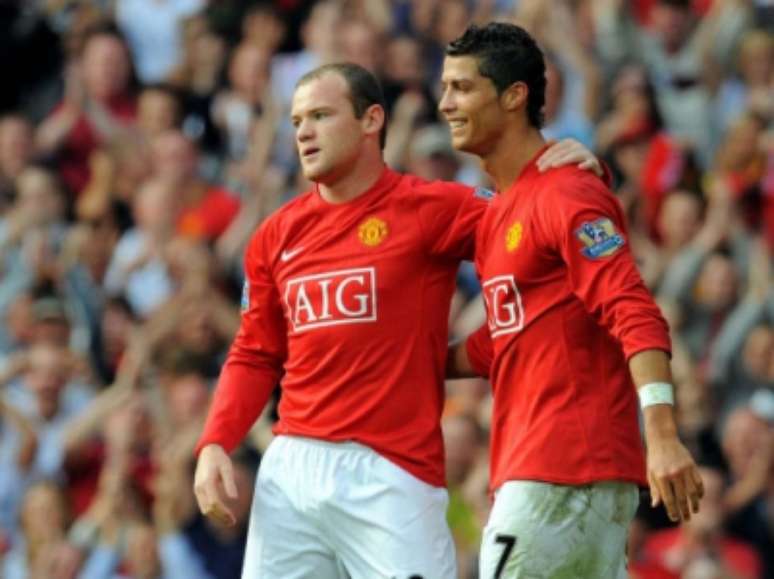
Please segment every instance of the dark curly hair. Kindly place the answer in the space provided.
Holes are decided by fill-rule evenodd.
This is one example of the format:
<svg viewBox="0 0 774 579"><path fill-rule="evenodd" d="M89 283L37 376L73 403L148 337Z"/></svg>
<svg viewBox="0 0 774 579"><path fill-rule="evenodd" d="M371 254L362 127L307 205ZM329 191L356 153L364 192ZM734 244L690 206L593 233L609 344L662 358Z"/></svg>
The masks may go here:
<svg viewBox="0 0 774 579"><path fill-rule="evenodd" d="M529 123L536 128L541 128L544 121L543 107L545 103L546 69L542 51L527 31L516 25L500 22L494 22L482 27L470 25L463 34L448 45L445 52L447 56L473 56L477 60L479 73L491 80L499 95L515 82L523 82L528 86L527 115Z"/></svg>

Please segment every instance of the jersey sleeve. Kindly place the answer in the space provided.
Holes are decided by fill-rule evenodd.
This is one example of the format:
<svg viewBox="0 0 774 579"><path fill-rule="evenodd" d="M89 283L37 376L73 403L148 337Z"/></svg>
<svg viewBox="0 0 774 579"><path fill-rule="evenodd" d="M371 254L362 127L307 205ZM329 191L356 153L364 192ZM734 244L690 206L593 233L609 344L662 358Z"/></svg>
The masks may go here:
<svg viewBox="0 0 774 579"><path fill-rule="evenodd" d="M430 254L436 256L453 260L472 260L474 256L476 226L487 207L492 194L487 190L480 188L475 189L464 185L446 182L433 182L424 184L419 189L417 212L423 238Z"/></svg>
<svg viewBox="0 0 774 579"><path fill-rule="evenodd" d="M488 378L490 374L490 370L493 357L493 348L489 328L485 322L481 327L466 338L464 346L470 363L474 371L479 375L483 377Z"/></svg>
<svg viewBox="0 0 774 579"><path fill-rule="evenodd" d="M245 259L245 280L241 306L242 314L240 327L230 349L218 381L202 435L196 447L197 454L206 444L220 444L228 453L239 444L262 412L273 390L280 380L287 351L286 327L279 295L270 273L265 250L266 232L262 227L256 234L248 247Z"/></svg>
<svg viewBox="0 0 774 579"><path fill-rule="evenodd" d="M562 176L545 195L540 218L549 246L560 254L568 269L568 280L574 294L584 303L587 310L621 343L626 359L643 350L656 349L671 353L671 344L668 326L641 277L637 268L629 245L623 212L618 202L598 178L571 173Z"/></svg>

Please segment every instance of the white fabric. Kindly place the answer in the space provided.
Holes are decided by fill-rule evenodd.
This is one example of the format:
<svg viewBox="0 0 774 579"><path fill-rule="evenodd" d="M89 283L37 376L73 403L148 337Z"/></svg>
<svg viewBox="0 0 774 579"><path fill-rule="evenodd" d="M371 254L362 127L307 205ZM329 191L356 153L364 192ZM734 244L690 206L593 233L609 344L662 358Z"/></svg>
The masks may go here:
<svg viewBox="0 0 774 579"><path fill-rule="evenodd" d="M498 490L490 517L483 534L480 561L480 578L485 579L534 579L566 577L581 579L627 579L625 551L628 527L636 511L639 495L636 485L630 483L604 482L580 486L559 485L532 481L508 481Z"/></svg>
<svg viewBox="0 0 774 579"><path fill-rule="evenodd" d="M139 78L145 83L163 81L179 61L182 35L180 23L183 19L196 13L205 6L205 0L118 0L116 6L116 22L126 37L130 47Z"/></svg>
<svg viewBox="0 0 774 579"><path fill-rule="evenodd" d="M242 579L449 579L457 576L453 542L446 521L448 495L445 489L426 484L365 446L354 443L333 443L298 437L280 436L273 441L264 456L257 478Z"/></svg>

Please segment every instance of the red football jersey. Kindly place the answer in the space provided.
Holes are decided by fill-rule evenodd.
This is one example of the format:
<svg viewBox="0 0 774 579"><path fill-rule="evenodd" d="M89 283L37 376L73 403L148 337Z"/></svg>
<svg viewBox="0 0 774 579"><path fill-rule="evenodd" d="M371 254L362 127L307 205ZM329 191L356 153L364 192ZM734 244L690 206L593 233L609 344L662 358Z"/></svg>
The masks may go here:
<svg viewBox="0 0 774 579"><path fill-rule="evenodd" d="M477 234L476 265L481 278L488 323L469 338L466 345L470 360L479 373L489 377L494 391L491 450L491 489L496 489L506 480L536 480L565 484L582 484L605 479L645 483L645 467L638 421L637 395L627 367L627 358L645 349L671 350L668 327L640 277L627 244L623 213L616 199L598 178L571 166L540 174L533 162L526 167L513 186L489 205Z"/></svg>
<svg viewBox="0 0 774 579"><path fill-rule="evenodd" d="M258 417L277 382L282 381L282 395L275 432L338 441L356 441L370 447L424 481L437 486L445 485L443 443L439 423L443 402L449 307L460 260L473 258L475 230L488 201L469 187L452 183L428 182L385 169L377 184L350 202L334 205L323 200L316 189L297 198L266 220L254 235L246 253L246 283L241 326L222 371L199 448L213 442L229 450L238 444Z"/></svg>

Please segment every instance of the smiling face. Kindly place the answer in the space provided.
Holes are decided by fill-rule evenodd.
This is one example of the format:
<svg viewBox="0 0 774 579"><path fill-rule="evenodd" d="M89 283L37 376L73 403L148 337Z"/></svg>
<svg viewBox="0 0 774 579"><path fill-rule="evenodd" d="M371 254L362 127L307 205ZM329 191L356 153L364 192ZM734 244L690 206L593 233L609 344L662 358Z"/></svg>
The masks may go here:
<svg viewBox="0 0 774 579"><path fill-rule="evenodd" d="M362 147L369 134L374 134L373 128L368 128L367 113L360 119L356 118L347 83L341 75L331 72L304 82L295 91L292 102L291 119L296 132L296 143L304 176L311 181L326 184L334 183L350 172L356 163Z"/></svg>
<svg viewBox="0 0 774 579"><path fill-rule="evenodd" d="M447 56L444 61L442 77L442 97L439 104L439 109L450 126L453 146L459 150L483 156L491 151L504 131L504 113L497 90L490 79L480 74L476 58L471 56L461 56L457 57Z"/></svg>

